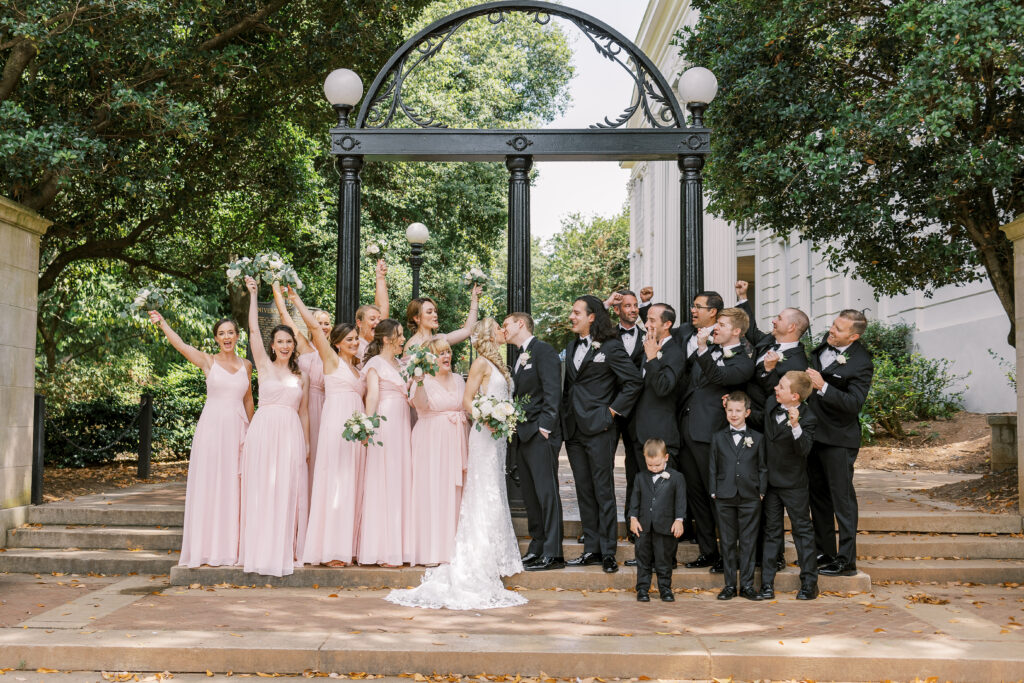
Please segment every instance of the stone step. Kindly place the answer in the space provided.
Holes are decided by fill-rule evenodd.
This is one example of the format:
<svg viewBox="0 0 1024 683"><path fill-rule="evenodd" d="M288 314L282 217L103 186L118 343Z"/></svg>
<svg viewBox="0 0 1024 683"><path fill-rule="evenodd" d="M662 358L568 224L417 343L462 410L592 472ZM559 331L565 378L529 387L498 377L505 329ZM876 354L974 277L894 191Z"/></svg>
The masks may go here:
<svg viewBox="0 0 1024 683"><path fill-rule="evenodd" d="M857 549L859 558L917 558L926 559L939 558L962 559L1024 559L1024 537L1008 535L989 536L954 534L932 535L908 534L860 534L857 538Z"/></svg>
<svg viewBox="0 0 1024 683"><path fill-rule="evenodd" d="M978 559L968 560L935 559L931 560L885 559L883 560L858 560L857 565L861 572L869 574L872 581L965 582L983 584L1024 583L1024 561L1018 560Z"/></svg>
<svg viewBox="0 0 1024 683"><path fill-rule="evenodd" d="M163 527L182 527L185 508L181 505L155 505L99 504L77 505L73 503L53 503L28 507L27 520L30 524L57 525L89 525Z"/></svg>
<svg viewBox="0 0 1024 683"><path fill-rule="evenodd" d="M45 549L13 548L0 553L0 572L33 573L48 574L56 572L67 574L94 574L117 575L140 574L166 574L178 561L177 551L72 549Z"/></svg>
<svg viewBox="0 0 1024 683"><path fill-rule="evenodd" d="M679 544L677 548L676 559L680 564L695 560L700 552L697 545L684 542ZM617 545L616 557L620 563L635 558L635 546L624 539L620 539ZM573 539L566 539L563 543L563 552L567 560L583 554L583 545L578 543ZM788 562L796 562L796 552L787 536L785 550L785 556ZM519 538L520 552L526 554L529 544L529 539Z"/></svg>
<svg viewBox="0 0 1024 683"><path fill-rule="evenodd" d="M424 569L419 567L385 568L370 566L335 568L322 566L297 568L292 575L280 578L247 573L240 567L213 567L189 568L175 566L170 570L171 585L215 585L219 584L294 587L326 586L346 588L402 588L418 585ZM633 590L636 582L636 568L621 566L615 574L605 574L600 566L586 566L539 572L525 572L503 579L506 586L540 590L547 589L584 590L597 592L607 589ZM719 589L723 586L723 575L712 574L706 569L687 569L680 566L673 573L673 587L680 588ZM848 592L870 590L870 579L865 573L852 577L819 577L820 590ZM777 575L775 585L778 591L796 591L799 587L798 569L789 566Z"/></svg>
<svg viewBox="0 0 1024 683"><path fill-rule="evenodd" d="M476 634L471 639L459 634L373 633L173 631L57 630L0 628L0 667L13 667L25 671L54 667L62 670L195 673L214 672L271 676L279 672L366 672L391 676L412 673L451 672L471 676L484 672L493 675L549 676L572 680L586 677L707 680L833 680L838 675L845 681L924 680L933 675L941 680L978 681L1018 680L1024 667L1024 653L1007 641L975 641L954 647L929 638L861 638L839 635L812 636L813 644L799 638L757 637L670 636L640 634L627 638L587 635Z"/></svg>
<svg viewBox="0 0 1024 683"><path fill-rule="evenodd" d="M57 548L179 550L182 542L182 527L98 526L56 525L39 526L26 526L9 530L7 544L8 548Z"/></svg>

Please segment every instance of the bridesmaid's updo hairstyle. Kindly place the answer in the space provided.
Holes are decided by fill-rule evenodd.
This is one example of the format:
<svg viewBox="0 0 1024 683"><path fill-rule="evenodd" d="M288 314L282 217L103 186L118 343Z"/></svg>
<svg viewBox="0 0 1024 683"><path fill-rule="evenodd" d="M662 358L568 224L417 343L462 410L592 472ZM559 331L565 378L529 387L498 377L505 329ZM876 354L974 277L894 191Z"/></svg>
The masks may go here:
<svg viewBox="0 0 1024 683"><path fill-rule="evenodd" d="M276 361L277 356L273 346L273 342L278 332L285 332L292 339L293 345L297 345L295 334L291 327L284 325L277 325L272 329L270 337L271 343L268 353L271 361ZM294 374L300 376L302 374L297 362L297 356L296 349L294 348L288 359L288 369Z"/></svg>
<svg viewBox="0 0 1024 683"><path fill-rule="evenodd" d="M436 310L437 306L436 302L431 297L419 297L411 300L407 308L406 317L407 327L412 335L418 332L418 324L415 319L420 316L423 305L428 302L434 305Z"/></svg>
<svg viewBox="0 0 1024 683"><path fill-rule="evenodd" d="M338 346L352 331L356 330L356 326L350 323L339 323L332 328L329 338L329 342L332 348L338 353Z"/></svg>
<svg viewBox="0 0 1024 683"><path fill-rule="evenodd" d="M239 335L239 328L237 323L234 319L230 318L222 318L215 323L213 327L213 336L216 337L222 325L226 324L230 324L233 328L236 334L236 336Z"/></svg>
<svg viewBox="0 0 1024 683"><path fill-rule="evenodd" d="M380 354L386 341L393 337L398 331L400 327L400 323L393 319L389 318L380 321L374 331L374 337L368 346L363 359L364 364L373 357Z"/></svg>
<svg viewBox="0 0 1024 683"><path fill-rule="evenodd" d="M473 328L471 337L472 345L479 355L494 364L506 379L510 380L510 373L500 351L499 345L495 340L494 335L499 326L494 318L488 317L476 323Z"/></svg>

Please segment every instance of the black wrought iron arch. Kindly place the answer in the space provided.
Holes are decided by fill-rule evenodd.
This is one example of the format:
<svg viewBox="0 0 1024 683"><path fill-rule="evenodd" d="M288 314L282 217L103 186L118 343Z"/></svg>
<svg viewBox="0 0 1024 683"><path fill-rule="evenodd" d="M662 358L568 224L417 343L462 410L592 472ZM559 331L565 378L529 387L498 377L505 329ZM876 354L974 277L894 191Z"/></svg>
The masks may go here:
<svg viewBox="0 0 1024 683"><path fill-rule="evenodd" d="M619 128L631 119L639 109L652 128L686 129L686 119L676 98L661 72L634 43L610 26L592 16L575 9L540 0L498 0L457 11L427 26L403 44L378 73L366 94L355 123L354 129L379 129L388 127L399 112L421 128L448 128L430 115L424 116L407 105L402 98L405 80L418 67L429 61L464 24L483 15L493 24L503 23L510 12L531 15L537 24L547 24L552 16L564 18L583 32L601 55L620 66L634 82L636 88L634 98L622 113L612 120L606 116L602 122L592 124L591 128ZM656 113L652 102L662 105Z"/></svg>

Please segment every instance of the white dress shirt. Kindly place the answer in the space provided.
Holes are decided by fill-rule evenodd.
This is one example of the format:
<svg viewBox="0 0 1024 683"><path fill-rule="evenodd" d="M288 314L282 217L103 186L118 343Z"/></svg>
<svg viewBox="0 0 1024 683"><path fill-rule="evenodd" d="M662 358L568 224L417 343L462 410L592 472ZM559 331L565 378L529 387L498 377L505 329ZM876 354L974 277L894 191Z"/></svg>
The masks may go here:
<svg viewBox="0 0 1024 683"><path fill-rule="evenodd" d="M687 342L686 355L689 358L697 349L698 344L697 341L697 334L693 334ZM709 334L714 329L714 325L700 329L709 330ZM709 335L709 344L710 342L711 337Z"/></svg>
<svg viewBox="0 0 1024 683"><path fill-rule="evenodd" d="M833 364L838 356L844 353L853 344L849 344L842 347L836 347L837 351L834 351L827 347L820 352L819 357L820 365L822 369L826 368ZM823 396L828 388L828 384L826 381L821 388L817 392L818 394Z"/></svg>
<svg viewBox="0 0 1024 683"><path fill-rule="evenodd" d="M635 325L631 328L627 328L620 324L619 323L620 338L626 351L627 355L632 356L634 350L641 333L641 328L637 325ZM632 333L628 335L622 335L621 332L629 331L632 330Z"/></svg>
<svg viewBox="0 0 1024 683"><path fill-rule="evenodd" d="M789 407L782 404L778 404L787 411L785 413L775 412L775 419L778 425L789 419L788 410ZM796 427L791 427L794 440L797 439L802 435L802 429L799 423Z"/></svg>
<svg viewBox="0 0 1024 683"><path fill-rule="evenodd" d="M583 360L589 349L591 342L591 338L588 334L588 336L581 338L578 342L575 349L573 361L575 369L579 370Z"/></svg>
<svg viewBox="0 0 1024 683"><path fill-rule="evenodd" d="M794 342L775 342L779 344L779 348L775 352L781 357L784 353L786 351L796 347L799 343L799 340ZM756 361L756 365L760 365L764 363L764 360L768 352L760 356Z"/></svg>
<svg viewBox="0 0 1024 683"><path fill-rule="evenodd" d="M535 337L531 334L523 343L519 348L521 352L517 360L515 367L513 371L517 371L520 367L524 365L525 363L524 357L522 353L525 349L527 349L530 343Z"/></svg>

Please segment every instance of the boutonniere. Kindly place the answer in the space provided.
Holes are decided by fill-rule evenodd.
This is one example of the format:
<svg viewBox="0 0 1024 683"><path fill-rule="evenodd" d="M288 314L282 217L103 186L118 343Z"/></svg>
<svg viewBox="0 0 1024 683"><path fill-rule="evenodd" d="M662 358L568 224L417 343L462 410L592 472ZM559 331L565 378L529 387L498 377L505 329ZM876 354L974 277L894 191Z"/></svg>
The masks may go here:
<svg viewBox="0 0 1024 683"><path fill-rule="evenodd" d="M753 446L754 441L752 437L748 436L744 438L744 445L749 448Z"/></svg>
<svg viewBox="0 0 1024 683"><path fill-rule="evenodd" d="M660 474L661 478L666 480L670 478L670 474L666 471L662 471Z"/></svg>
<svg viewBox="0 0 1024 683"><path fill-rule="evenodd" d="M729 359L735 356L737 354L731 349L727 349L723 350L722 354L725 359Z"/></svg>
<svg viewBox="0 0 1024 683"><path fill-rule="evenodd" d="M592 342L591 347L596 350L601 348L601 342L597 341L593 341L595 342Z"/></svg>
<svg viewBox="0 0 1024 683"><path fill-rule="evenodd" d="M837 354L835 361L841 365L845 365L848 361L848 357L845 353Z"/></svg>
<svg viewBox="0 0 1024 683"><path fill-rule="evenodd" d="M523 351L519 357L520 362L524 365L530 362L531 356L529 351Z"/></svg>
<svg viewBox="0 0 1024 683"><path fill-rule="evenodd" d="M656 355L656 358L660 360L663 356L663 352L662 351L658 351Z"/></svg>

